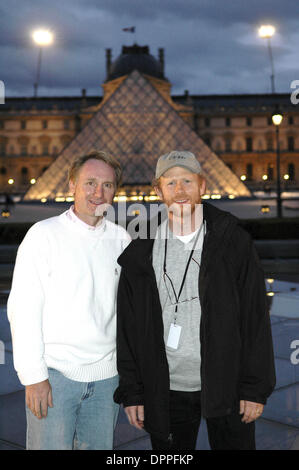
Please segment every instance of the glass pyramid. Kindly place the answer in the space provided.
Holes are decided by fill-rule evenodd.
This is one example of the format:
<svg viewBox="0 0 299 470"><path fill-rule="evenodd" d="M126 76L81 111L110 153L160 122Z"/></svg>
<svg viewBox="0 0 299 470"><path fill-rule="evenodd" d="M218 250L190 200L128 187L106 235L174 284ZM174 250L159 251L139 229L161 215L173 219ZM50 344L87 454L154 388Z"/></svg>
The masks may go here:
<svg viewBox="0 0 299 470"><path fill-rule="evenodd" d="M224 163L203 141L181 117L171 105L144 76L135 70L125 79L111 96L100 105L98 110L85 126L62 151L57 158L25 195L25 200L38 200L45 198L49 200L69 196L68 183L68 169L73 158L86 153L94 149L103 150L115 156L121 163L123 170L123 185L149 185L153 179L156 162L159 156L172 150L188 150L194 152L201 164L203 173L207 181L207 194L213 194L243 196L250 196L249 190Z"/></svg>

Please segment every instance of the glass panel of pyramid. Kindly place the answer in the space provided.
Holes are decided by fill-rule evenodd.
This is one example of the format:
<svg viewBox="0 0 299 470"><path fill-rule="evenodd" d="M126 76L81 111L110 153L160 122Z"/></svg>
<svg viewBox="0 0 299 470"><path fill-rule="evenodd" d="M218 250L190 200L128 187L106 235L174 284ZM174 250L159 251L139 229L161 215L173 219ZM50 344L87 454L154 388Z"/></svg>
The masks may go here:
<svg viewBox="0 0 299 470"><path fill-rule="evenodd" d="M249 190L225 164L203 141L181 117L175 109L163 97L150 82L147 78L135 70L125 79L111 96L100 104L98 109L85 126L62 151L57 158L25 195L25 200L55 199L57 197L65 197L69 194L68 185L68 170L73 159L95 149L106 151L118 159L123 169L123 185L149 185L153 179L157 158L163 154L172 150L189 150L195 154L202 166L202 172L207 181L207 194L215 194L241 196L250 196Z"/></svg>

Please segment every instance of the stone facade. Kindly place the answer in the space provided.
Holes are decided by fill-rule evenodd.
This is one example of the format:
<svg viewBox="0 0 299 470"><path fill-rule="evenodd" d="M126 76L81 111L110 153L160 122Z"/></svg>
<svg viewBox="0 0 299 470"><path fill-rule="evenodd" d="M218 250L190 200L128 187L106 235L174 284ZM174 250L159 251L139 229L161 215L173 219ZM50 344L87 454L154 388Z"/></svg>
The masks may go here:
<svg viewBox="0 0 299 470"><path fill-rule="evenodd" d="M282 189L290 190L299 186L299 108L291 103L289 94L198 96L188 96L186 93L184 97L178 96L172 99L181 103L189 103L193 111L191 124L196 131L212 149L233 171L251 190L276 188L276 171L277 141L276 128L272 122L272 115L278 108L284 119L279 127L280 173L281 173Z"/></svg>
<svg viewBox="0 0 299 470"><path fill-rule="evenodd" d="M80 98L68 98L7 98L5 104L0 106L0 182L1 192L23 193L30 187L32 178L37 180L50 165L61 151L81 129L93 114L86 111L89 105L99 101L98 98L86 99L84 95ZM8 183L12 180L13 184Z"/></svg>

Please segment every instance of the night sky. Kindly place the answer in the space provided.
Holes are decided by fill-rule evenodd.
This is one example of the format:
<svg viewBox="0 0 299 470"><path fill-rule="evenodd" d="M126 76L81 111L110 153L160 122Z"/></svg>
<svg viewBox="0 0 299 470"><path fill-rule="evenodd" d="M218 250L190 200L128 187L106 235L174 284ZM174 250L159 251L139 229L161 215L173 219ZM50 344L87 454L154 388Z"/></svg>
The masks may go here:
<svg viewBox="0 0 299 470"><path fill-rule="evenodd" d="M49 29L54 33L54 45L43 50L39 96L79 96L83 87L87 90L87 95L102 95L101 83L106 79L105 48L112 48L113 60L121 53L122 45L132 45L135 41L140 45L148 45L153 56L158 57L158 48L162 47L165 51L165 74L172 84L172 94L183 94L187 88L191 94L271 93L270 72L270 61L267 48L267 41L258 37L257 30L261 24L272 24L278 29L272 41L277 92L291 93L290 84L293 80L299 80L299 0L99 0L3 0L0 4L0 79L5 83L6 97L19 96L32 96L37 66L38 50L31 37L32 31L41 27ZM122 32L122 28L136 26L136 34Z"/></svg>

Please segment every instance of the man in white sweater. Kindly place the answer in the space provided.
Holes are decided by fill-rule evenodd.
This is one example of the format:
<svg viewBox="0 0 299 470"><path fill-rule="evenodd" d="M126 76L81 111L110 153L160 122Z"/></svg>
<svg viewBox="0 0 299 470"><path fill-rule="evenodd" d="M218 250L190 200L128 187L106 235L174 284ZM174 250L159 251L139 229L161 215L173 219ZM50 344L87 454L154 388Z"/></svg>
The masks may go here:
<svg viewBox="0 0 299 470"><path fill-rule="evenodd" d="M120 271L117 259L130 241L127 231L102 217L106 206L111 204L121 177L121 170L117 161L106 153L94 151L74 161L69 171L69 185L74 197L74 206L59 216L53 217L34 224L27 233L18 250L11 290L8 301L7 311L12 331L14 363L19 379L26 389L27 449L43 450L54 449L113 449L113 435L119 408L113 401L113 394L118 385L116 362L116 296Z"/></svg>

